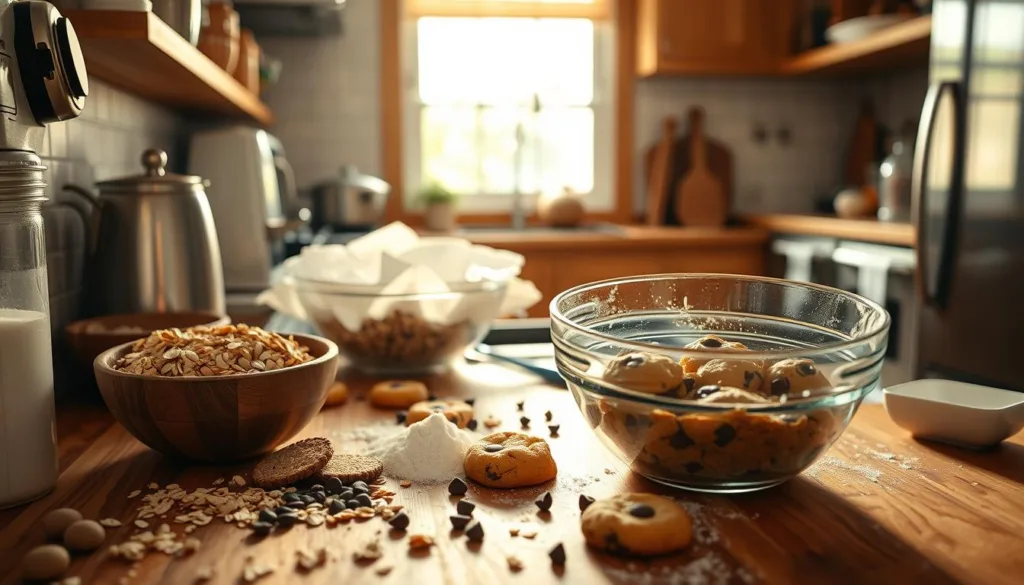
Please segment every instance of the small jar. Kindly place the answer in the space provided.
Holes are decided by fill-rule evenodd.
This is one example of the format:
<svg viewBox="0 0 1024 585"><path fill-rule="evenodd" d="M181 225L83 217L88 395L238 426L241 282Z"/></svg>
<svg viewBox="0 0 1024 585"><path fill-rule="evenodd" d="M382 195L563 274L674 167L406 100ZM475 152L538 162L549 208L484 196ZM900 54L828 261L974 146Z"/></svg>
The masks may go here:
<svg viewBox="0 0 1024 585"><path fill-rule="evenodd" d="M41 209L45 200L43 174L44 168L36 155L26 151L6 151L0 161L0 439L0 508L14 506L42 497L55 487L58 475L54 409L54 393L47 286L46 247Z"/></svg>

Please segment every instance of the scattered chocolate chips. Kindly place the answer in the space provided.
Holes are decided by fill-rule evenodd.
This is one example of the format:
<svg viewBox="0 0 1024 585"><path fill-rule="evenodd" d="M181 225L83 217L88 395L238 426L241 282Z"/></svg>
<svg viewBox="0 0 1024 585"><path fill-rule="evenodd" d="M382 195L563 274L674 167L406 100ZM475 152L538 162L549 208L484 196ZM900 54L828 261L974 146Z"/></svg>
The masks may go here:
<svg viewBox="0 0 1024 585"><path fill-rule="evenodd" d="M595 502L595 498L584 494L579 495L579 507L581 512L586 510L589 506Z"/></svg>
<svg viewBox="0 0 1024 585"><path fill-rule="evenodd" d="M542 511L546 512L549 511L553 503L553 499L550 492L546 492L541 498L535 501L536 506Z"/></svg>
<svg viewBox="0 0 1024 585"><path fill-rule="evenodd" d="M406 411L399 411L395 413L397 424L405 424L408 414Z"/></svg>
<svg viewBox="0 0 1024 585"><path fill-rule="evenodd" d="M370 490L368 484L364 481L356 481L352 483L351 488L355 493L360 494L367 494Z"/></svg>
<svg viewBox="0 0 1024 585"><path fill-rule="evenodd" d="M450 519L453 529L458 530L464 530L472 519L469 515L456 514L458 515L451 515Z"/></svg>
<svg viewBox="0 0 1024 585"><path fill-rule="evenodd" d="M530 419L528 417L524 416L519 419L521 424L523 428L528 428L530 423Z"/></svg>
<svg viewBox="0 0 1024 585"><path fill-rule="evenodd" d="M456 477L450 482L448 486L448 490L449 494L454 495L465 495L468 490L468 486L465 481L460 478Z"/></svg>
<svg viewBox="0 0 1024 585"><path fill-rule="evenodd" d="M320 491L318 492L313 492L312 496L316 502L321 504L325 504L327 497L325 492Z"/></svg>
<svg viewBox="0 0 1024 585"><path fill-rule="evenodd" d="M279 516L289 514L295 514L294 510L286 506L279 506L273 510L275 516Z"/></svg>
<svg viewBox="0 0 1024 585"><path fill-rule="evenodd" d="M701 346L708 348L719 348L723 346L722 342L718 339L708 337L710 338L705 338L701 340Z"/></svg>
<svg viewBox="0 0 1024 585"><path fill-rule="evenodd" d="M503 446L499 444L489 444L484 447L484 451L491 453L495 453L501 451L503 448Z"/></svg>
<svg viewBox="0 0 1024 585"><path fill-rule="evenodd" d="M288 508L295 510L301 510L306 508L307 504L300 500L289 502L285 504Z"/></svg>
<svg viewBox="0 0 1024 585"><path fill-rule="evenodd" d="M344 483L339 479L335 477L331 477L326 480L326 489L328 493L333 494L338 494L344 490Z"/></svg>
<svg viewBox="0 0 1024 585"><path fill-rule="evenodd" d="M728 424L723 424L714 431L715 438L714 442L717 446L722 447L726 446L734 440L737 434L735 428Z"/></svg>
<svg viewBox="0 0 1024 585"><path fill-rule="evenodd" d="M341 512L346 509L345 503L339 500L335 499L331 499L328 505L328 512L333 515Z"/></svg>
<svg viewBox="0 0 1024 585"><path fill-rule="evenodd" d="M634 504L628 509L628 513L632 516L637 518L646 519L654 517L655 513L654 508L646 504Z"/></svg>
<svg viewBox="0 0 1024 585"><path fill-rule="evenodd" d="M282 496L282 500L287 504L287 503L299 501L300 497L297 493L291 492L286 493Z"/></svg>
<svg viewBox="0 0 1024 585"><path fill-rule="evenodd" d="M251 528L253 533L258 536L265 536L269 534L273 527L273 523L259 521L252 523Z"/></svg>
<svg viewBox="0 0 1024 585"><path fill-rule="evenodd" d="M466 535L469 540L475 542L481 542L484 537L484 531L480 522L478 521L473 521L466 530Z"/></svg>
<svg viewBox="0 0 1024 585"><path fill-rule="evenodd" d="M295 513L291 512L286 514L278 514L277 521L278 525L284 528L289 528L294 525L298 521L298 517Z"/></svg>
<svg viewBox="0 0 1024 585"><path fill-rule="evenodd" d="M308 490L311 492L325 492L326 490L325 486L320 484L315 484Z"/></svg>
<svg viewBox="0 0 1024 585"><path fill-rule="evenodd" d="M805 361L798 363L796 367L796 372L802 376L814 376L817 372L816 367L812 363Z"/></svg>
<svg viewBox="0 0 1024 585"><path fill-rule="evenodd" d="M277 514L273 511L269 509L261 509L258 515L258 521L273 524L277 523Z"/></svg>
<svg viewBox="0 0 1024 585"><path fill-rule="evenodd" d="M458 514L466 516L471 516L476 508L475 504L470 501L462 499L457 502L456 507Z"/></svg>
<svg viewBox="0 0 1024 585"><path fill-rule="evenodd" d="M524 409L524 407L525 401L521 401L516 403L517 409L519 411L523 411Z"/></svg>
<svg viewBox="0 0 1024 585"><path fill-rule="evenodd" d="M552 563L559 566L564 565L566 561L566 555L564 547L562 543L559 543L549 551L548 555L550 558Z"/></svg>
<svg viewBox="0 0 1024 585"><path fill-rule="evenodd" d="M553 418L553 413L549 410L544 413L545 420L546 422L550 422Z"/></svg>
<svg viewBox="0 0 1024 585"><path fill-rule="evenodd" d="M350 499L352 500L347 500L345 503L346 508L350 510L354 510L360 507L360 502L354 499Z"/></svg>
<svg viewBox="0 0 1024 585"><path fill-rule="evenodd" d="M549 432L551 436L557 436L560 428L560 425L556 424L554 425L548 425Z"/></svg>
<svg viewBox="0 0 1024 585"><path fill-rule="evenodd" d="M478 427L478 422L476 418L469 420L466 426L466 428L470 430L471 431L475 431Z"/></svg>
<svg viewBox="0 0 1024 585"><path fill-rule="evenodd" d="M471 406L473 406L475 403L475 398L467 398L462 401Z"/></svg>
<svg viewBox="0 0 1024 585"><path fill-rule="evenodd" d="M359 494L355 497L355 501L362 507L372 507L373 505L372 500L368 494Z"/></svg>
<svg viewBox="0 0 1024 585"><path fill-rule="evenodd" d="M337 495L339 500L347 501L353 499L355 496L355 492L350 488L346 488Z"/></svg>
<svg viewBox="0 0 1024 585"><path fill-rule="evenodd" d="M403 509L394 516L388 522L392 529L400 531L405 531L408 527L410 523L410 518Z"/></svg>

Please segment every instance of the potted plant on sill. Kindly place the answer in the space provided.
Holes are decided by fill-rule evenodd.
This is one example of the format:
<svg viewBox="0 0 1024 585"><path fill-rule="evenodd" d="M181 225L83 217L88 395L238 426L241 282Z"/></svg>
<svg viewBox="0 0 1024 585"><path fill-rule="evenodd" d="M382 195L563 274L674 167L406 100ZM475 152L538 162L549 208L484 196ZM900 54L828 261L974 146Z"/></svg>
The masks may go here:
<svg viewBox="0 0 1024 585"><path fill-rule="evenodd" d="M419 194L419 198L425 209L424 214L425 223L428 230L436 232L449 232L454 231L456 224L457 195L447 189L439 183L433 183L424 187Z"/></svg>

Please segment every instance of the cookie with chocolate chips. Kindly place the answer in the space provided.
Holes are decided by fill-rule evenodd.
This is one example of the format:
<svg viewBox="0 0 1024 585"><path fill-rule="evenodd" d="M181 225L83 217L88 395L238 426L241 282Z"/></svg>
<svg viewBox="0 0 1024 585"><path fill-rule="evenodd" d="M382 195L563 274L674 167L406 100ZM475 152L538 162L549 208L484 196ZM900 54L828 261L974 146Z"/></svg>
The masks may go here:
<svg viewBox="0 0 1024 585"><path fill-rule="evenodd" d="M701 366L694 375L696 387L713 385L737 388L753 393L767 394L767 386L764 382L764 370L761 363L755 361L738 359L734 360L712 359Z"/></svg>
<svg viewBox="0 0 1024 585"><path fill-rule="evenodd" d="M556 477L557 469L548 445L544 439L519 432L501 432L486 436L469 448L464 460L464 469L468 478L485 486L497 488L512 488L538 485Z"/></svg>
<svg viewBox="0 0 1024 585"><path fill-rule="evenodd" d="M623 388L649 394L674 394L678 392L683 381L683 367L672 358L665 355L637 352L618 356L609 362L605 370L603 378L610 383Z"/></svg>
<svg viewBox="0 0 1024 585"><path fill-rule="evenodd" d="M597 407L600 412L599 427L607 438L611 439L624 453L635 452L644 444L651 423L649 406L634 403L628 400L620 400L601 398L597 402Z"/></svg>
<svg viewBox="0 0 1024 585"><path fill-rule="evenodd" d="M438 412L445 416L449 421L455 424L460 428L465 428L473 418L474 411L472 406L460 400L429 400L416 403L409 408L405 421L407 426L426 419L433 413Z"/></svg>
<svg viewBox="0 0 1024 585"><path fill-rule="evenodd" d="M587 507L581 517L581 527L587 544L593 548L618 555L656 556L675 552L686 548L692 540L692 523L687 511L670 498L651 494L635 493L625 493L594 502Z"/></svg>
<svg viewBox="0 0 1024 585"><path fill-rule="evenodd" d="M808 359L787 359L775 363L768 368L766 379L766 387L771 396L780 396L785 395L799 398L804 391L809 391L813 393L833 388L827 377L821 373L813 361Z"/></svg>
<svg viewBox="0 0 1024 585"><path fill-rule="evenodd" d="M706 335L684 346L684 350L688 350L688 352L746 352L750 350L743 344L739 342L730 342L716 335ZM685 356L680 360L680 364L684 372L692 374L696 373L710 359L702 359L691 356Z"/></svg>

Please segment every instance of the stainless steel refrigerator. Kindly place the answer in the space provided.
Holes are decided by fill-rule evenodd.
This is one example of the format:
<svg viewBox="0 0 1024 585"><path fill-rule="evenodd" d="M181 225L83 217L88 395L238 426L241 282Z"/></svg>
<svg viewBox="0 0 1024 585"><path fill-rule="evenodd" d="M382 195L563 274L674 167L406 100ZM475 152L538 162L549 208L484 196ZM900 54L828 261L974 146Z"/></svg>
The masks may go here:
<svg viewBox="0 0 1024 585"><path fill-rule="evenodd" d="M1021 143L1024 132L1024 0L935 0L930 59L930 87L921 117L914 166L914 214L918 230L917 255L920 312L918 376L941 377L1024 391L1024 157Z"/></svg>

